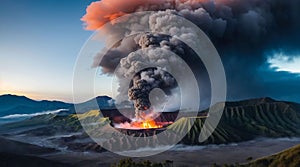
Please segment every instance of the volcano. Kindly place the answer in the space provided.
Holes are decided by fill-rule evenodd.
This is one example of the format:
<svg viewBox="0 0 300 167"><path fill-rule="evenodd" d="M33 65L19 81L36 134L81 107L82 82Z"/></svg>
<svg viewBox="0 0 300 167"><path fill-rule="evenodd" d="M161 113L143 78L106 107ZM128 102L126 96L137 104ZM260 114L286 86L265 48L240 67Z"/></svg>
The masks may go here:
<svg viewBox="0 0 300 167"><path fill-rule="evenodd" d="M153 129L151 130L158 129L163 129L172 124L174 121L173 119L171 120L165 118L162 112L160 113L147 110L149 111L145 112L139 111L139 117L136 117L127 121L119 123L114 123L114 127L120 129L140 130L148 130Z"/></svg>
<svg viewBox="0 0 300 167"><path fill-rule="evenodd" d="M135 109L123 109L119 110L103 110L101 111L104 117L108 117L109 118L111 122L111 126L112 126L117 129L123 131L130 130L134 131L153 130L163 130L168 126L172 124L176 119L178 115L178 111L168 112L152 112L145 114L140 114L143 115L139 118L135 118L136 111L133 110ZM129 119L132 118L134 119Z"/></svg>
<svg viewBox="0 0 300 167"><path fill-rule="evenodd" d="M163 129L169 125L170 125L174 122L160 122L156 121L153 119L146 119L148 120L143 120L128 122L123 123L119 124L116 124L115 127L121 129L129 129L134 130L151 129Z"/></svg>

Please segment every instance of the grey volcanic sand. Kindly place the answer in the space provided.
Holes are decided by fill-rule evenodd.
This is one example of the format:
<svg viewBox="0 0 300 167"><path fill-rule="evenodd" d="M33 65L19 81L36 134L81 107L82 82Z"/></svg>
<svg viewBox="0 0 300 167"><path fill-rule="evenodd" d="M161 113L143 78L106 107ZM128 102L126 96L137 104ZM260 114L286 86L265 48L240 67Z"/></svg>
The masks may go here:
<svg viewBox="0 0 300 167"><path fill-rule="evenodd" d="M222 145L196 146L178 146L168 151L153 156L141 158L132 158L136 161L145 160L150 160L154 162L164 162L165 160L169 160L174 161L174 166L189 166L193 167L200 166L210 166L214 163L221 164L227 163L230 164L239 163L243 163L247 162L247 157L259 158L277 153L300 143L300 139L296 138L288 139L290 138L270 139L263 138L255 140L236 144ZM113 163L117 162L121 159L128 158L109 152L105 152L103 153L65 153L51 154L43 157L50 159L78 166L94 167L92 166L109 167Z"/></svg>
<svg viewBox="0 0 300 167"><path fill-rule="evenodd" d="M8 153L24 155L29 155L27 154L36 155L52 153L56 153L59 151L53 148L40 147L40 146L30 144L17 141L8 139L6 138L0 137L0 152L3 153Z"/></svg>
<svg viewBox="0 0 300 167"><path fill-rule="evenodd" d="M1 137L0 138L0 166L3 167L19 167L23 166L38 167L42 166L45 167L67 167L71 165L61 163L54 161L53 161L39 157L39 155L52 154L57 152L59 151L52 148L46 148L38 146L11 140Z"/></svg>

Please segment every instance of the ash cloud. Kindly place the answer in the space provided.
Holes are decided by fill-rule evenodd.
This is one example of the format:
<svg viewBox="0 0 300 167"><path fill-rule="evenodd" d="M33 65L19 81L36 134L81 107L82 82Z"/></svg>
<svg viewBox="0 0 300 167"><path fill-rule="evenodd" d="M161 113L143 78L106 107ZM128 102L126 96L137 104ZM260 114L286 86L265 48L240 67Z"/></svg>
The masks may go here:
<svg viewBox="0 0 300 167"><path fill-rule="evenodd" d="M136 113L136 118L139 118L139 111L149 110L152 106L149 96L152 90L158 88L162 90L163 90L166 95L170 95L174 92L171 90L177 88L178 85L175 79L172 75L160 68L147 68L149 69L145 69L138 73L134 76L130 87L128 93L129 99L134 101L135 109L137 110Z"/></svg>
<svg viewBox="0 0 300 167"><path fill-rule="evenodd" d="M91 4L87 9L87 13L81 20L85 22L87 30L94 30L101 29L104 23L115 24L112 19L118 16L139 11L157 11L148 18L137 18L139 22L144 23L150 26L152 30L164 31L164 27L170 26L174 26L170 35L182 34L185 39L193 41L194 35L187 27L176 27L176 21L172 14L184 17L191 21L204 31L210 38L215 45L219 53L224 64L228 82L228 99L236 99L265 96L275 96L275 98L285 98L289 92L291 97L295 97L299 94L300 86L288 82L299 83L300 79L298 79L292 74L277 74L273 73L266 68L260 69L265 66L266 60L266 53L273 51L300 52L300 35L299 31L300 1L296 0L214 0L163 0L153 1L147 0L143 1L137 0L124 1L114 0L103 0ZM188 50L184 44L178 41L173 38L158 34L143 34L130 37L121 41L117 44L107 53L100 53L95 58L94 66L99 66L103 67L105 73L112 73L119 63L130 73L139 72L130 67L135 63L135 65L141 65L142 61L135 61L133 58L137 56L151 58L150 54L159 51L157 48L174 52L179 55L186 58ZM126 34L130 34L137 29L142 29L139 24L129 23ZM161 57L158 61L166 65L170 60L166 57ZM292 81L275 79L284 75L293 79ZM138 49L148 49L143 55L135 52ZM114 30L109 31L112 39L119 32ZM99 57L103 57L103 61L99 63ZM287 87L287 85L292 85L292 87ZM279 91L280 84L282 87ZM195 69L199 64L195 65Z"/></svg>
<svg viewBox="0 0 300 167"><path fill-rule="evenodd" d="M177 88L177 82L173 76L163 71L174 71L181 80L189 80L185 72L190 67L201 85L199 87L202 92L200 99L201 98L205 99L210 97L210 84L208 75L203 63L192 49L182 42L170 36L159 34L151 34L147 33L136 36L136 42L141 49L130 53L127 57L120 58L119 67L115 72L120 80L120 83L125 85L120 86L119 94L116 100L122 101L128 99L128 94L131 99L129 100L134 100L136 105L136 109L141 110L149 109L150 103L148 98L149 92L155 88L162 88L166 95L170 96L169 101L174 102L177 107L177 102L173 97L177 96L178 92L170 90ZM140 87L137 89L129 89L129 93L127 93L127 85L129 85L125 78L130 78L134 75L131 85L134 87ZM141 72L146 67L153 64L161 68L153 70L149 69ZM208 102L202 101L203 105ZM137 96L141 96L140 98L136 98ZM137 74L141 76L135 76Z"/></svg>

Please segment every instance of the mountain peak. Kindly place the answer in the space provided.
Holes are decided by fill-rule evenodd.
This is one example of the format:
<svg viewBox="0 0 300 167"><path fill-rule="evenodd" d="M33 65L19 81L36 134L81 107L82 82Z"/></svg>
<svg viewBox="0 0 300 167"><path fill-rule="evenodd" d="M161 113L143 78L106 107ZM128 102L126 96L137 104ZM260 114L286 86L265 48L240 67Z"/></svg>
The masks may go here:
<svg viewBox="0 0 300 167"><path fill-rule="evenodd" d="M261 99L260 97L259 102L264 103L276 102L277 101L269 97L264 97L262 98Z"/></svg>
<svg viewBox="0 0 300 167"><path fill-rule="evenodd" d="M25 96L16 95L10 94L2 94L4 95L0 95L0 97L7 98L11 97L12 98L25 98L30 99Z"/></svg>
<svg viewBox="0 0 300 167"><path fill-rule="evenodd" d="M0 95L0 117L7 115L16 114L29 114L47 111L49 111L61 109L67 109L71 107L72 105L70 104L57 101L39 101L33 100L24 96L12 95L10 94Z"/></svg>
<svg viewBox="0 0 300 167"><path fill-rule="evenodd" d="M10 94L3 94L5 95L0 95L0 105L2 101L2 103L10 103L24 101L28 102L31 101L35 101L25 96L14 95Z"/></svg>
<svg viewBox="0 0 300 167"><path fill-rule="evenodd" d="M108 99L109 100L113 98L110 97L105 95L103 96L97 96L96 99Z"/></svg>
<svg viewBox="0 0 300 167"><path fill-rule="evenodd" d="M226 102L226 105L229 106L249 106L261 104L266 103L272 103L277 102L277 101L269 97L264 97L262 98L257 98L245 100L237 101L230 102Z"/></svg>

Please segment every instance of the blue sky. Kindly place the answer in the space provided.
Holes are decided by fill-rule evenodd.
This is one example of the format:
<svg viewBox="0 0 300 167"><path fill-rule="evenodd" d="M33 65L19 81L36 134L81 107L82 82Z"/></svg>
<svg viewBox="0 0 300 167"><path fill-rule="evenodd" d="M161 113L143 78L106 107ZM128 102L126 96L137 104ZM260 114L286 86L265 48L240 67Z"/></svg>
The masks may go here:
<svg viewBox="0 0 300 167"><path fill-rule="evenodd" d="M52 0L0 0L0 94L12 94L25 95L34 99L54 99L72 102L72 84L73 70L79 51L86 41L94 32L84 30L83 25L80 19L85 13L85 9L93 0L62 0L58 1ZM259 74L254 78L260 81L258 86L254 85L253 90L247 86L251 81L245 80L239 81L240 86L245 81L245 88L254 94L243 94L237 89L233 83L236 76L231 76L232 80L227 83L233 87L236 92L236 96L232 96L232 99L237 99L255 97L270 96L282 100L300 101L299 97L300 65L300 52L290 53L288 52L300 47L296 45L287 51L281 51L269 52L266 56L266 61L260 69ZM112 87L106 82L97 93L111 95L106 91ZM231 74L229 70L240 71L235 69L236 63L233 66L228 59L229 64L226 70ZM293 37L296 39L286 41L294 41L295 44L299 43L299 38ZM270 47L271 50L278 47L275 45Z"/></svg>
<svg viewBox="0 0 300 167"><path fill-rule="evenodd" d="M93 32L84 30L80 18L85 14L85 10L91 1L85 0L78 0L74 1L64 0L57 1L53 0L1 0L0 5L0 94L8 93L25 95L37 99L55 99L71 101L72 93L72 81L73 69L78 53L85 42Z"/></svg>

